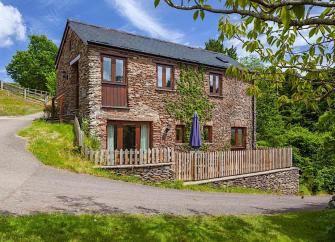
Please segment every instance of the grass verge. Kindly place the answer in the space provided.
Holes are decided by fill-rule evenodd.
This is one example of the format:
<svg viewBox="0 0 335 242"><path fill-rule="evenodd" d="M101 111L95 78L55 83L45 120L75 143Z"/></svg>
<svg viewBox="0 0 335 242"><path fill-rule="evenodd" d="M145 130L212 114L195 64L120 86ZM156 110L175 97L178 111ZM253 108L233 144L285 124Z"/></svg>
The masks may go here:
<svg viewBox="0 0 335 242"><path fill-rule="evenodd" d="M22 97L13 94L7 91L1 91L0 89L0 116L11 116L26 115L35 113L39 112L43 110L43 105L27 100L26 100Z"/></svg>
<svg viewBox="0 0 335 242"><path fill-rule="evenodd" d="M230 192L256 194L266 194L271 193L254 189L239 187L217 186L207 185L194 185L184 186L181 181L156 183L150 182L145 182L134 176L121 176L105 170L93 168L93 164L80 156L78 149L74 144L75 137L74 136L73 126L71 124L59 123L51 123L41 120L33 122L31 126L20 131L19 135L28 139L28 150L32 152L40 161L47 165L53 166L58 168L65 169L78 173L82 173L109 178L129 182L137 183L165 188L182 189L197 191L216 192Z"/></svg>
<svg viewBox="0 0 335 242"><path fill-rule="evenodd" d="M0 241L335 241L335 211L325 210L326 211L308 212L302 212L267 216L263 215L253 216L191 216L187 217L162 215L158 216L128 215L88 215L40 214L28 216L0 216Z"/></svg>

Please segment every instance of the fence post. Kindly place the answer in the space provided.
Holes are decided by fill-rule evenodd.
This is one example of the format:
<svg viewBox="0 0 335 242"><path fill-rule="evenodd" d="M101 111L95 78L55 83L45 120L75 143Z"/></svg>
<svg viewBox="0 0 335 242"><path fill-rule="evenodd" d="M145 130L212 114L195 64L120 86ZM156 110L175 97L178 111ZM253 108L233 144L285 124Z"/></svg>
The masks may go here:
<svg viewBox="0 0 335 242"><path fill-rule="evenodd" d="M27 91L28 90L24 89L24 99L28 98L27 97Z"/></svg>
<svg viewBox="0 0 335 242"><path fill-rule="evenodd" d="M196 152L191 151L190 154L190 159L191 165L190 163L192 171L191 176L191 180L196 180L196 166L195 162L196 156Z"/></svg>
<svg viewBox="0 0 335 242"><path fill-rule="evenodd" d="M2 89L3 91L3 81L0 80L1 91Z"/></svg>
<svg viewBox="0 0 335 242"><path fill-rule="evenodd" d="M47 105L49 100L48 99L48 95L45 95L44 101L45 105Z"/></svg>

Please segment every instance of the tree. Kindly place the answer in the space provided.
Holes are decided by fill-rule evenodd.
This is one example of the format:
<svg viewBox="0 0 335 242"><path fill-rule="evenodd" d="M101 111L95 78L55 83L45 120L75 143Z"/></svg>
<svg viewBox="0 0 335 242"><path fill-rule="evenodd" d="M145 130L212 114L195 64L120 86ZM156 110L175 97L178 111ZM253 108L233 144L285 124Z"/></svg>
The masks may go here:
<svg viewBox="0 0 335 242"><path fill-rule="evenodd" d="M261 61L260 59L253 55L249 56L248 56L240 58L239 61L240 63L250 70L254 71L261 70L265 69L267 67Z"/></svg>
<svg viewBox="0 0 335 242"><path fill-rule="evenodd" d="M335 56L334 48L335 28L335 1L307 0L288 0L284 1L274 0L228 0L224 1L194 0L183 1L171 0L163 0L167 4L176 9L194 11L193 16L195 20L199 17L203 20L206 12L215 13L221 16L218 25L221 40L230 39L240 40L245 50L251 53L256 52L264 63L268 63L271 65L261 72L249 72L244 69L232 67L228 70L229 74L238 76L251 83L261 78L267 81L269 86L280 87L286 80L287 75L291 75L292 87L295 94L291 97L283 96L278 98L282 102L294 101L315 102L325 99L331 104L335 101L329 96L335 93L335 83L328 69L334 66ZM230 15L240 16L240 21L231 21ZM161 0L154 0L155 6L159 4Z"/></svg>
<svg viewBox="0 0 335 242"><path fill-rule="evenodd" d="M54 75L55 71L54 63L57 53L57 46L50 40L46 36L42 35L33 35L29 37L30 42L27 50L23 51L17 51L15 55L13 56L11 61L6 67L7 72L11 77L14 81L25 87L29 88L33 88L43 90L48 90L47 81L49 77Z"/></svg>
<svg viewBox="0 0 335 242"><path fill-rule="evenodd" d="M225 54L236 60L238 59L237 56L236 48L232 46L229 48L225 48L223 45L222 41L214 39L209 39L209 41L205 43L205 49L208 50L217 52Z"/></svg>
<svg viewBox="0 0 335 242"><path fill-rule="evenodd" d="M46 77L46 81L47 79L46 85L47 89L51 96L55 96L56 94L56 74L54 70L53 72L50 72Z"/></svg>

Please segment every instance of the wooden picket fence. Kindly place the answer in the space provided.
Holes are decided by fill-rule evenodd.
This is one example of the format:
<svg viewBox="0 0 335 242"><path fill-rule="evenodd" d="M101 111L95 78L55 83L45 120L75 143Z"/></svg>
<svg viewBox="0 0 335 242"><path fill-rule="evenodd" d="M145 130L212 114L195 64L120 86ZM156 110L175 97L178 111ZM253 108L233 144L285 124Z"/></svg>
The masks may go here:
<svg viewBox="0 0 335 242"><path fill-rule="evenodd" d="M84 133L80 128L79 120L75 118L74 123L75 131L77 139L77 143L81 149L82 155L94 163L97 167L104 168L127 168L149 166L156 166L166 164L171 164L172 168L175 172L176 179L186 181L194 181L239 175L292 167L292 148L269 148L253 150L227 151L203 152L186 152L176 151L171 148L156 148L144 150L137 150L133 149L127 150L93 150L86 146L84 141L85 137Z"/></svg>
<svg viewBox="0 0 335 242"><path fill-rule="evenodd" d="M202 152L176 152L175 165L176 179L187 181L205 180L209 179L232 176L272 170L292 167L292 148L270 148L268 149L252 150L230 151Z"/></svg>
<svg viewBox="0 0 335 242"><path fill-rule="evenodd" d="M169 148L164 148L160 149L156 148L144 150L143 149L137 150L138 149L104 150L99 150L95 151L88 148L85 145L82 150L82 153L86 158L95 163L95 165L104 168L121 168L141 166L154 166L166 164L174 164L174 150Z"/></svg>
<svg viewBox="0 0 335 242"><path fill-rule="evenodd" d="M104 149L99 150L95 150L91 149L85 145L85 135L81 128L76 116L74 120L74 125L77 142L78 146L81 147L81 152L83 156L87 159L95 163L96 166L112 168L115 167L122 167L145 166L152 166L166 164L173 164L175 155L174 150L170 148L156 148L144 150L143 149L139 150L135 149L108 150Z"/></svg>

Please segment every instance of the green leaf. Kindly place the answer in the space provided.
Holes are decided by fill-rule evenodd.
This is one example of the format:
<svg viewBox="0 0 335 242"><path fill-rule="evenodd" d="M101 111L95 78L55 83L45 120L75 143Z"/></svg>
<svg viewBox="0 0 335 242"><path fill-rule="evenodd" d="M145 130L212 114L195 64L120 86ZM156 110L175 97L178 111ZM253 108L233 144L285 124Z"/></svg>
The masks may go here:
<svg viewBox="0 0 335 242"><path fill-rule="evenodd" d="M312 28L309 33L309 38L310 38L315 35L317 28Z"/></svg>
<svg viewBox="0 0 335 242"><path fill-rule="evenodd" d="M325 17L328 13L329 15L329 12L333 9L331 8L326 8L320 15L321 18Z"/></svg>
<svg viewBox="0 0 335 242"><path fill-rule="evenodd" d="M293 11L295 15L298 19L302 19L304 17L305 13L305 6L303 5L295 5L292 10L293 10Z"/></svg>
<svg viewBox="0 0 335 242"><path fill-rule="evenodd" d="M157 7L159 5L160 1L161 0L155 0L154 2L154 6Z"/></svg>
<svg viewBox="0 0 335 242"><path fill-rule="evenodd" d="M197 20L197 19L199 15L199 10L196 10L193 15L193 19L196 20Z"/></svg>
<svg viewBox="0 0 335 242"><path fill-rule="evenodd" d="M200 12L200 16L202 20L203 20L205 16L205 13L202 9Z"/></svg>
<svg viewBox="0 0 335 242"><path fill-rule="evenodd" d="M282 7L281 11L281 15L280 17L282 21L283 25L288 26L290 22L290 17L289 12L286 6Z"/></svg>

